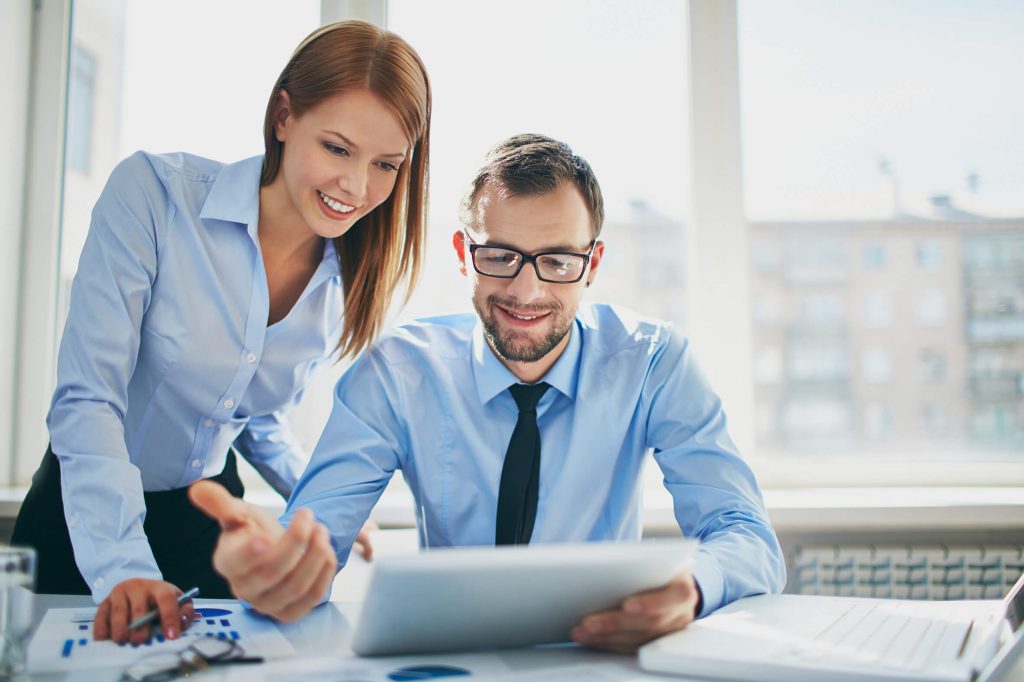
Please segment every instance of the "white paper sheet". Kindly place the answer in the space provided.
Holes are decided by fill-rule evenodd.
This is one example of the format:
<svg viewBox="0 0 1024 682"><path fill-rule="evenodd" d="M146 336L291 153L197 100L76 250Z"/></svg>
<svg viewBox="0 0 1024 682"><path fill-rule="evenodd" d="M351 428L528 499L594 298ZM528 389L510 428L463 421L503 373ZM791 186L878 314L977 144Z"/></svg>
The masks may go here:
<svg viewBox="0 0 1024 682"><path fill-rule="evenodd" d="M273 621L249 612L241 604L197 601L195 607L199 617L177 640L169 641L158 635L143 645L121 645L108 641L93 641L92 621L96 609L50 609L45 615L31 641L28 652L28 668L30 672L58 672L105 667L124 667L148 655L177 651L186 648L197 638L214 637L236 640L247 655L260 656L268 659L294 655L294 647L281 633Z"/></svg>

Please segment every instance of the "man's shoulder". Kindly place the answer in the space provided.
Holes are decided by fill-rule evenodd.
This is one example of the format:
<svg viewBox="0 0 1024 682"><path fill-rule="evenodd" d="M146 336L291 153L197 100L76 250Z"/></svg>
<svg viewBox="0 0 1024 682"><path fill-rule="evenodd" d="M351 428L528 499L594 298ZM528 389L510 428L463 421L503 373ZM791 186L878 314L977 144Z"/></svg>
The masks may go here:
<svg viewBox="0 0 1024 682"><path fill-rule="evenodd" d="M394 364L410 362L421 362L426 355L437 358L458 357L467 357L471 348L473 331L478 319L473 313L453 314L420 318L393 328L383 334L373 346L374 352L389 363Z"/></svg>
<svg viewBox="0 0 1024 682"><path fill-rule="evenodd" d="M642 314L618 305L596 303L581 306L577 314L577 319L585 345L604 354L613 354L625 350L639 348L653 350L663 346L680 337L671 322Z"/></svg>

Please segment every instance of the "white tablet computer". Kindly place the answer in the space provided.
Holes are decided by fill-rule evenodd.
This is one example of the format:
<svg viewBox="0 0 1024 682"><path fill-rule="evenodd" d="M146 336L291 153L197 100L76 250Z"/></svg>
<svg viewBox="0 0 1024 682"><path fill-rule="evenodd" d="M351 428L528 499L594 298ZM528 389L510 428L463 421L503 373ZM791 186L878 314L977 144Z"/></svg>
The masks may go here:
<svg viewBox="0 0 1024 682"><path fill-rule="evenodd" d="M432 549L417 555L376 560L351 648L360 655L406 654L511 647L570 641L569 632L585 614L614 607L630 594L663 585L688 565L698 544L697 540L675 539L637 542L616 542Z"/></svg>

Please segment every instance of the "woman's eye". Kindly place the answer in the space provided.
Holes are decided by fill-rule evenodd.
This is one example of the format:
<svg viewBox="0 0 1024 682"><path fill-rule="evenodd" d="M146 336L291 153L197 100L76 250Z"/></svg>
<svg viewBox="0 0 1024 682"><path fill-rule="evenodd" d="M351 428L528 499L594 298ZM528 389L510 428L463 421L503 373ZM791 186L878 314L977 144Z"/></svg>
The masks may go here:
<svg viewBox="0 0 1024 682"><path fill-rule="evenodd" d="M399 166L390 162L382 161L378 163L378 166L384 170L395 172L399 171Z"/></svg>
<svg viewBox="0 0 1024 682"><path fill-rule="evenodd" d="M343 147L338 146L330 143L324 143L324 148L329 152L336 155L347 156L349 151Z"/></svg>

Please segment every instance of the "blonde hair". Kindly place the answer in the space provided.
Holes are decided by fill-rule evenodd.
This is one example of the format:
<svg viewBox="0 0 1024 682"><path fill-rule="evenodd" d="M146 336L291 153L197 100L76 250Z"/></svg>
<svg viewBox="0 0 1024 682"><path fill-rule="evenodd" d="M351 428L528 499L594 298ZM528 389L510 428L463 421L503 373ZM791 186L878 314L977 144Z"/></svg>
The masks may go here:
<svg viewBox="0 0 1024 682"><path fill-rule="evenodd" d="M274 118L280 104L282 91L288 92L290 113L299 116L331 97L350 89L366 89L377 95L396 115L413 147L409 160L401 166L391 196L335 241L344 287L345 310L343 328L338 347L341 357L358 354L377 337L397 288L406 282L406 302L419 276L424 251L427 203L431 93L426 69L416 52L401 37L367 22L351 20L326 25L311 33L297 48L275 84L267 108L264 125L265 153L260 186L271 184L280 171L283 145L275 136Z"/></svg>

